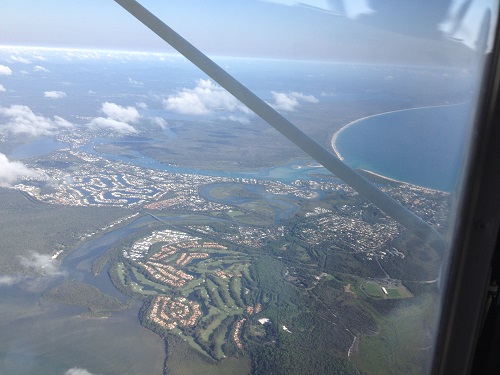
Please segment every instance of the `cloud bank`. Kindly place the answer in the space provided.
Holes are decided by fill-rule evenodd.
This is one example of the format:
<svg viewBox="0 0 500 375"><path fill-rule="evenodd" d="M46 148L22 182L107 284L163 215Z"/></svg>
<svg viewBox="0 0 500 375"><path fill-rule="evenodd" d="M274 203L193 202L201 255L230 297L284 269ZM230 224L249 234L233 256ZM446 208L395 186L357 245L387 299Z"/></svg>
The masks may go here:
<svg viewBox="0 0 500 375"><path fill-rule="evenodd" d="M12 74L12 70L7 66L3 65L0 65L0 75L10 75Z"/></svg>
<svg viewBox="0 0 500 375"><path fill-rule="evenodd" d="M215 84L209 79L199 79L196 87L192 89L184 88L175 95L172 95L163 100L163 104L166 109L178 113L192 115L205 115L213 112L222 110L224 111L250 113L250 110L235 98L223 88Z"/></svg>
<svg viewBox="0 0 500 375"><path fill-rule="evenodd" d="M0 85L0 92L5 92L6 91L5 87L1 84Z"/></svg>
<svg viewBox="0 0 500 375"><path fill-rule="evenodd" d="M108 117L99 117L92 119L89 125L91 129L98 130L111 130L121 134L134 134L139 132L129 123L135 123L139 121L140 115L137 109L131 106L123 107L114 103L106 102L102 104L101 111Z"/></svg>
<svg viewBox="0 0 500 375"><path fill-rule="evenodd" d="M272 91L274 101L269 104L275 109L279 111L283 111L288 112L294 111L304 103L316 103L320 101L312 95L306 95L302 93L298 92L282 93L284 92L276 92Z"/></svg>
<svg viewBox="0 0 500 375"><path fill-rule="evenodd" d="M73 126L71 123L60 117L56 116L52 119L39 115L33 113L31 109L27 106L21 105L12 105L9 107L0 107L0 132L9 132L15 134L24 134L36 136L45 135L51 135L61 128L69 128Z"/></svg>
<svg viewBox="0 0 500 375"><path fill-rule="evenodd" d="M37 176L37 172L29 168L22 163L17 161L10 161L5 154L0 153L0 187L10 187L21 177L33 177Z"/></svg>
<svg viewBox="0 0 500 375"><path fill-rule="evenodd" d="M58 99L66 97L67 95L65 92L61 91L47 91L45 92L44 93L44 97L52 99Z"/></svg>

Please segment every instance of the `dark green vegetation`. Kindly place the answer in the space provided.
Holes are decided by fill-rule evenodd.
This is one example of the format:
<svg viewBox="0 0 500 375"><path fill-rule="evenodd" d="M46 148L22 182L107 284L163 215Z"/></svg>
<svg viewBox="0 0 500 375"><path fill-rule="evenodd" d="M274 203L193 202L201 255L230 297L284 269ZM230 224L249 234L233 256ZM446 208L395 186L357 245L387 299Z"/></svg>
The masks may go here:
<svg viewBox="0 0 500 375"><path fill-rule="evenodd" d="M249 192L246 188L244 184L223 184L213 187L210 191L211 196L217 199L224 199L228 198L235 197L246 199L256 199L261 198L259 194Z"/></svg>
<svg viewBox="0 0 500 375"><path fill-rule="evenodd" d="M236 357L229 357L222 361L216 362L199 353L198 351L192 349L188 342L183 340L177 336L173 335L168 335L168 354L166 373L173 375L197 374L218 375L224 375L247 374L251 373L251 361L249 355L239 355Z"/></svg>
<svg viewBox="0 0 500 375"><path fill-rule="evenodd" d="M60 250L69 251L81 241L83 236L101 232L101 228L122 217L130 215L130 210L119 208L78 207L51 205L35 202L21 192L11 189L0 188L0 207L2 214L0 218L0 226L3 232L9 234L2 237L0 245L0 273L35 273L36 269L27 269L21 265L21 260L20 256L29 257L34 253L51 255Z"/></svg>
<svg viewBox="0 0 500 375"><path fill-rule="evenodd" d="M383 311L375 310L374 315L378 324L379 330L376 334L363 336L360 338L358 351L353 354L353 362L361 371L375 375L390 374L420 374L427 373L432 355L434 329L433 324L436 317L436 309L437 303L430 295L423 295L418 298L406 301L402 300L389 311L385 311L383 307L378 305Z"/></svg>
<svg viewBox="0 0 500 375"><path fill-rule="evenodd" d="M259 168L288 163L293 158L304 158L305 154L288 142L275 130L259 119L248 125L236 125L230 121L218 121L216 127L203 122L187 121L183 122L183 126L173 128L178 137L170 139L164 138L153 143L147 143L132 146L138 151L161 162L198 169L233 171L253 170ZM275 147L278 142L280 147ZM121 154L125 150L120 150Z"/></svg>
<svg viewBox="0 0 500 375"><path fill-rule="evenodd" d="M133 305L133 299L126 305L121 303L117 299L102 292L99 289L88 284L72 280L70 281L66 281L43 294L43 298L47 300L61 303L86 307L89 311L89 316L104 316L109 312L122 310Z"/></svg>

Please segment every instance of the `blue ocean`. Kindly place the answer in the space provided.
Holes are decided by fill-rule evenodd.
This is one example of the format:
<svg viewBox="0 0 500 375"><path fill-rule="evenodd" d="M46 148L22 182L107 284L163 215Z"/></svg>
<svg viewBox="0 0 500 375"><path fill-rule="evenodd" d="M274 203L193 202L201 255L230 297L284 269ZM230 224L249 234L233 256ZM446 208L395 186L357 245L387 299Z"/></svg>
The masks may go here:
<svg viewBox="0 0 500 375"><path fill-rule="evenodd" d="M373 116L356 122L340 131L336 141L336 147L339 153L350 166L359 169L364 169L394 179L429 188L445 191L453 191L458 183L465 155L471 115L468 104L458 104L405 110Z"/></svg>

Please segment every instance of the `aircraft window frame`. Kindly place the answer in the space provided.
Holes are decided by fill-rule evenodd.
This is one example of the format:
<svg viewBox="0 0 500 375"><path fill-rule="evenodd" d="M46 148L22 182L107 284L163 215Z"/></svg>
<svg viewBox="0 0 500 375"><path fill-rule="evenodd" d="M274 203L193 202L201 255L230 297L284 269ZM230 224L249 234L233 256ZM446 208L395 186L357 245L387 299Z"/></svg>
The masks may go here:
<svg viewBox="0 0 500 375"><path fill-rule="evenodd" d="M485 63L481 93L477 106L477 113L468 164L457 213L457 219L451 249L453 256L448 257L449 263L446 267L446 282L443 286L442 307L432 369L433 374L452 374L471 373L475 350L482 326L486 307L485 303L492 274L491 263L496 249L500 223L500 178L498 174L500 167L500 127L500 91L500 28L497 23L493 50Z"/></svg>

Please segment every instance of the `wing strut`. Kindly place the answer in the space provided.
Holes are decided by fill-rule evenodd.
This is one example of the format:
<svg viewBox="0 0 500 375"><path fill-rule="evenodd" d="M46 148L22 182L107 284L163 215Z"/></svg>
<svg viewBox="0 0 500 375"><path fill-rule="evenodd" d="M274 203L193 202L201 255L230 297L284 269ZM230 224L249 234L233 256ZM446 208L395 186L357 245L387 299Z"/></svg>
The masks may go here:
<svg viewBox="0 0 500 375"><path fill-rule="evenodd" d="M341 179L369 201L436 250L439 255L443 255L444 247L444 241L442 237L434 228L383 192L354 170L303 132L266 103L209 58L154 15L135 0L114 0L121 6L215 81L265 121L327 169Z"/></svg>

